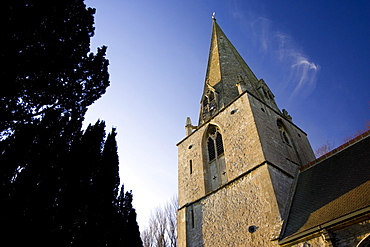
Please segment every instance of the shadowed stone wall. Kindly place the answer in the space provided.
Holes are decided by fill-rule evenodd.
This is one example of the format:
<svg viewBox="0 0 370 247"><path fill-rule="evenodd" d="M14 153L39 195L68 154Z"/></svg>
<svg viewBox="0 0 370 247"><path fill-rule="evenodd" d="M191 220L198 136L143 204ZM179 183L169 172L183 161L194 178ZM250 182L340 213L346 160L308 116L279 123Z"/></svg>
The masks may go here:
<svg viewBox="0 0 370 247"><path fill-rule="evenodd" d="M370 215L368 215L361 218L366 220L359 220L354 219L355 223L350 221L342 223L326 229L322 231L316 232L303 238L291 243L283 245L288 247L320 247L324 246L333 247L355 247L365 238L369 236L370 228L370 221L369 219Z"/></svg>

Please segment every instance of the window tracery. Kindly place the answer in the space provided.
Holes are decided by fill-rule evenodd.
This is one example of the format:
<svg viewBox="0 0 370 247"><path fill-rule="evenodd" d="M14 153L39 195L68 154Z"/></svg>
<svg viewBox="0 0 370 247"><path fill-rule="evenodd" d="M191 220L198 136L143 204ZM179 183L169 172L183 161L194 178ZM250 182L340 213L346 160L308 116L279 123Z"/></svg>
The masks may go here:
<svg viewBox="0 0 370 247"><path fill-rule="evenodd" d="M277 122L277 126L279 130L281 138L283 142L284 143L289 146L291 146L291 143L290 138L281 119L280 118Z"/></svg>
<svg viewBox="0 0 370 247"><path fill-rule="evenodd" d="M221 132L218 127L214 125L210 125L206 134L206 158L205 167L207 171L205 175L207 176L205 180L208 181L206 187L208 191L214 190L221 185L226 183L228 181L227 176L225 161L224 154L224 148L222 136Z"/></svg>

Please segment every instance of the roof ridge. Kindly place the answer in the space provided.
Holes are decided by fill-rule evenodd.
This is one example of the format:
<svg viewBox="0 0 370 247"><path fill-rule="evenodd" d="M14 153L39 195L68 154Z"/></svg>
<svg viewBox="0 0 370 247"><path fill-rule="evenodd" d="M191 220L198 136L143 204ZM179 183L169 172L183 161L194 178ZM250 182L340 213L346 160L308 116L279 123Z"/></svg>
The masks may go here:
<svg viewBox="0 0 370 247"><path fill-rule="evenodd" d="M330 151L314 160L301 167L300 170L301 172L317 164L339 152L360 141L361 140L366 138L370 136L370 130L368 130L356 136L355 137L336 148Z"/></svg>

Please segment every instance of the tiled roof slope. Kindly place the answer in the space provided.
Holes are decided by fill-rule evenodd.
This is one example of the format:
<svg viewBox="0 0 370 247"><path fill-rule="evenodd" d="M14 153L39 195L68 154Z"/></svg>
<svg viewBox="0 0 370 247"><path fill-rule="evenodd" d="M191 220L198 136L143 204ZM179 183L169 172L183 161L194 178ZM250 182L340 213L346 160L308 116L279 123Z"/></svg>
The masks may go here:
<svg viewBox="0 0 370 247"><path fill-rule="evenodd" d="M352 140L326 155L324 159L320 158L314 162L309 164L303 168L299 175L296 188L283 238L298 234L349 214L366 207L370 206L370 130L359 137L354 139L358 142Z"/></svg>

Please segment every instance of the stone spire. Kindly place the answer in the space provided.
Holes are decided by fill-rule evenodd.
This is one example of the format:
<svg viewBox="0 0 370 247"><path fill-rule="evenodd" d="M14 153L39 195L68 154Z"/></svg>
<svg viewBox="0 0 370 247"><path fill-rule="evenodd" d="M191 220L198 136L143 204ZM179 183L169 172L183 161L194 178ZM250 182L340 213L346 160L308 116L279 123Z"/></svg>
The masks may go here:
<svg viewBox="0 0 370 247"><path fill-rule="evenodd" d="M268 104L276 110L278 110L272 93L264 82L263 80L258 80L252 71L223 32L217 23L215 18L213 17L212 33L210 49L203 93L201 101L201 107L199 119L199 126L214 116L219 111L230 103L240 95L246 91Z"/></svg>

